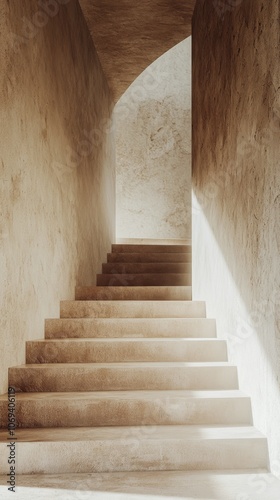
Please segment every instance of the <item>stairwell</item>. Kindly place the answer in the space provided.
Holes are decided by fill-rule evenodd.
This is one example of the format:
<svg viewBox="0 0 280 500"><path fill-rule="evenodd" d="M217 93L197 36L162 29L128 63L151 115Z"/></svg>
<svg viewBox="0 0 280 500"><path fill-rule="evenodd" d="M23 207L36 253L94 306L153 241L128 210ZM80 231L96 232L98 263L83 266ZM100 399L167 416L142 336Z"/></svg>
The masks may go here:
<svg viewBox="0 0 280 500"><path fill-rule="evenodd" d="M9 385L16 389L16 420L17 474L63 474L107 472L183 471L246 473L266 474L269 470L267 440L253 425L250 399L239 390L237 368L228 362L226 341L217 338L215 320L207 318L205 302L192 301L191 282L191 249L189 245L115 244L97 279L97 286L76 288L76 301L62 301L60 319L47 319L45 325L45 339L26 342L26 365L9 368ZM0 432L0 474L7 474L7 394L0 397L0 417L2 428ZM252 498L260 498L253 489Z"/></svg>

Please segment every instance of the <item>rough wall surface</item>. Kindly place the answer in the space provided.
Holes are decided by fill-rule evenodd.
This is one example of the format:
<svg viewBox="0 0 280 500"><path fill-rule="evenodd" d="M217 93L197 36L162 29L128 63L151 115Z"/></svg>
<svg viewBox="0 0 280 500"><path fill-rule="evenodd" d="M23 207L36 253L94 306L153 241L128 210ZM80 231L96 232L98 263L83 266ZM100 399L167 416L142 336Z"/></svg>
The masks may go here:
<svg viewBox="0 0 280 500"><path fill-rule="evenodd" d="M60 299L73 298L75 283L93 283L105 254L114 238L115 212L114 152L112 133L105 130L112 111L112 102L104 76L82 13L76 0L51 2L53 7L48 12L41 7L51 3L32 0L2 0L0 7L0 93L1 115L0 253L1 283L0 293L1 315L0 392L7 390L7 367L25 362L25 340L44 337L44 318L58 316Z"/></svg>
<svg viewBox="0 0 280 500"><path fill-rule="evenodd" d="M190 224L191 200L190 186L191 176L191 39L190 37L162 56L143 72L130 87L115 107L117 168L117 234L119 238L133 237L140 238L189 238L191 230Z"/></svg>
<svg viewBox="0 0 280 500"><path fill-rule="evenodd" d="M79 0L84 12L103 68L116 102L139 75L151 64L164 53L183 40L191 34L191 21L195 0L142 0L136 3L129 0Z"/></svg>
<svg viewBox="0 0 280 500"><path fill-rule="evenodd" d="M267 2L248 0L236 3L236 7L215 11L215 2L198 0L193 21L193 182L194 195L193 218L194 299L207 299L208 315L218 318L218 334L229 339L231 361L238 364L241 388L252 397L255 425L268 436L271 455L272 471L280 473L280 297L279 263L280 241L280 171L279 167L280 147L280 97L279 86L280 76L279 53L279 0Z"/></svg>

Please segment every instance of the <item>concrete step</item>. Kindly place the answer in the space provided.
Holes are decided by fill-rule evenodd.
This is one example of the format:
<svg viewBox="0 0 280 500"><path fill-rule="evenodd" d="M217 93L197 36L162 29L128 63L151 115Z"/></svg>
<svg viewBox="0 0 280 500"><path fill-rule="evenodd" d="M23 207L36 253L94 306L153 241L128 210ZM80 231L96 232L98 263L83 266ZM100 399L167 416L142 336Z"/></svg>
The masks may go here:
<svg viewBox="0 0 280 500"><path fill-rule="evenodd" d="M191 245L172 245L140 244L112 244L112 253L160 253L158 252L165 253L191 253Z"/></svg>
<svg viewBox="0 0 280 500"><path fill-rule="evenodd" d="M75 292L75 299L78 300L149 300L192 300L192 290L190 286L171 286L173 287L164 286L152 287L154 286L144 287L132 287L120 286L116 287L112 286L88 286L84 287L76 287Z"/></svg>
<svg viewBox="0 0 280 500"><path fill-rule="evenodd" d="M190 263L130 263L118 263L106 263L102 264L102 273L105 274L155 274L159 273L170 274L191 274L192 270L192 264Z"/></svg>
<svg viewBox="0 0 280 500"><path fill-rule="evenodd" d="M216 322L214 319L198 318L151 318L147 319L143 318L86 318L84 319L49 319L45 321L45 338L105 338L116 338L120 337L127 338L149 338L162 337L183 338L187 337L192 338L216 338Z"/></svg>
<svg viewBox="0 0 280 500"><path fill-rule="evenodd" d="M136 500L264 500L265 493L265 500L279 500L280 482L276 476L264 469L244 471L236 469L227 471L218 470L214 471L160 471L95 473L87 474L80 473L62 474L46 474L24 475L17 476L16 492L14 497L18 500L50 500L50 491L55 491L55 500ZM10 496L7 495L7 476L0 475L0 498L10 500Z"/></svg>
<svg viewBox="0 0 280 500"><path fill-rule="evenodd" d="M166 253L161 252L155 253L142 253L119 253L107 253L107 259L108 263L119 262L124 262L133 263L140 262L144 263L163 262L169 263L192 262L192 253L174 253L176 252Z"/></svg>
<svg viewBox="0 0 280 500"><path fill-rule="evenodd" d="M146 362L134 363L128 362L126 363L97 363L33 364L14 367L9 368L9 386L14 387L17 392L60 392L126 390L201 390L238 389L237 367L222 362L216 363L152 362Z"/></svg>
<svg viewBox="0 0 280 500"><path fill-rule="evenodd" d="M60 307L60 318L67 318L142 318L185 318L189 317L196 318L202 318L206 316L206 309L205 302L193 301L170 301L166 302L162 301L62 301Z"/></svg>
<svg viewBox="0 0 280 500"><path fill-rule="evenodd" d="M113 427L81 428L21 429L17 430L17 474L35 474L42 473L47 474L104 472L117 471L185 470L244 469L268 469L268 457L267 442L264 436L254 428L250 426L231 427L223 426L153 426L151 431L147 425L143 427ZM0 434L0 474L7 474L8 466L9 449L7 445L7 431L3 430Z"/></svg>
<svg viewBox="0 0 280 500"><path fill-rule="evenodd" d="M87 427L110 426L177 425L252 425L251 403L249 398L239 391L147 391L81 392L35 393L17 393L16 398L16 415L17 427L23 428L50 427ZM7 395L2 395L0 399L0 422L2 428L7 428Z"/></svg>
<svg viewBox="0 0 280 500"><path fill-rule="evenodd" d="M141 339L137 338L131 339L120 338L116 339L65 339L26 341L26 362L30 364L35 363L104 363L127 362L167 362L171 361L196 362L228 361L227 350L227 344L225 340L211 339L179 339L169 338L161 339L157 338Z"/></svg>
<svg viewBox="0 0 280 500"><path fill-rule="evenodd" d="M192 282L190 274L174 273L164 274L158 273L148 274L121 274L97 274L97 280L96 282L97 286L191 286Z"/></svg>
<svg viewBox="0 0 280 500"><path fill-rule="evenodd" d="M142 244L149 245L158 245L162 246L163 245L191 245L192 242L190 238L183 238L178 239L174 238L123 238L117 238L116 241L117 244L144 245Z"/></svg>

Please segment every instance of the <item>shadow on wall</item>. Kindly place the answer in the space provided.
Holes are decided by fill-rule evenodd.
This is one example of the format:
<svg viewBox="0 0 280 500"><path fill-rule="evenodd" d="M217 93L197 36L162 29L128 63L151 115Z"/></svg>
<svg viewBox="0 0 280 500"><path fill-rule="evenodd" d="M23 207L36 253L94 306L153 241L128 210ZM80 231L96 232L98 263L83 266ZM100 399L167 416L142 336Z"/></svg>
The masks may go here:
<svg viewBox="0 0 280 500"><path fill-rule="evenodd" d="M237 2L235 7L223 11L222 15L215 8L215 2L198 0L193 21L193 213L194 299L205 298L209 306L208 313L217 317L219 333L228 337L231 359L238 364L241 387L252 396L255 424L268 435L272 464L280 461L279 423L280 419L280 287L279 266L280 244L280 173L279 168L280 146L279 138L280 130L279 2L274 0L264 7L263 3L250 0Z"/></svg>
<svg viewBox="0 0 280 500"><path fill-rule="evenodd" d="M84 18L77 0L55 0L49 4L50 14L45 11L36 0L2 0L0 7L0 44L1 164L0 230L1 300L1 325L3 353L1 358L0 393L7 390L7 367L25 362L25 341L44 337L44 318L59 316L59 300L73 297L76 284L92 284L102 262L114 239L115 227L115 169L114 146L111 131L106 132L104 123L111 118L113 102ZM92 143L85 140L85 134L91 136L95 129L99 134L99 142Z"/></svg>
<svg viewBox="0 0 280 500"><path fill-rule="evenodd" d="M191 54L191 38L189 37L162 56L143 72L129 88L118 102L115 109L117 170L117 238L189 238L191 231Z"/></svg>

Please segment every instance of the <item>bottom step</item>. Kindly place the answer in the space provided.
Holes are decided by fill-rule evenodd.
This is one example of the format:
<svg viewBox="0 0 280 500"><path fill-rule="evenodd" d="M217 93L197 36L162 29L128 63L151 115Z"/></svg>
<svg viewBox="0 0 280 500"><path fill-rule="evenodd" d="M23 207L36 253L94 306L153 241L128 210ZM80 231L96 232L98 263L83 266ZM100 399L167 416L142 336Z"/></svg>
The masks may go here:
<svg viewBox="0 0 280 500"><path fill-rule="evenodd" d="M202 500L265 500L280 500L280 481L272 474L261 470L256 473L238 471L176 472L172 471L156 472L135 472L80 474L17 476L16 494L13 496L7 491L6 476L0 476L0 498L6 500L13 498L24 500L48 500L53 497L57 500L73 499L96 500L192 500L197 499Z"/></svg>
<svg viewBox="0 0 280 500"><path fill-rule="evenodd" d="M17 474L35 474L44 473L48 474L65 473L126 471L195 470L228 469L268 469L268 460L267 439L253 427L203 426L143 426L141 427L82 428L56 429L22 429L16 431L16 452L17 462L16 466ZM7 443L7 431L0 431L0 474L7 474L9 450Z"/></svg>

